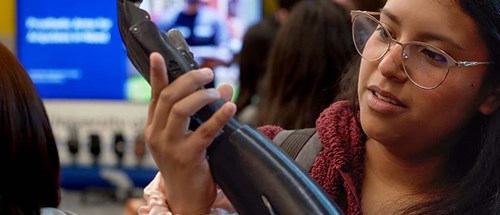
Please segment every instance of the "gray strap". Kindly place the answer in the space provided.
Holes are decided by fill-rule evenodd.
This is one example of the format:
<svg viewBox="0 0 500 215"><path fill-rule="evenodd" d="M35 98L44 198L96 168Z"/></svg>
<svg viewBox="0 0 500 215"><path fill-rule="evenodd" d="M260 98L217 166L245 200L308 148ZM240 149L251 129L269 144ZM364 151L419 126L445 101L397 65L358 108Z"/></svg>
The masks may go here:
<svg viewBox="0 0 500 215"><path fill-rule="evenodd" d="M319 153L322 149L322 145L319 139L318 133L316 131L313 135L307 142L302 149L298 154L295 160L306 172L309 172L317 157Z"/></svg>
<svg viewBox="0 0 500 215"><path fill-rule="evenodd" d="M307 173L311 168L317 155L321 151L322 147L315 128L309 128L311 129L290 130L286 130L279 132L273 140L277 146L278 146L300 165Z"/></svg>
<svg viewBox="0 0 500 215"><path fill-rule="evenodd" d="M317 131L314 129L299 129L301 130L296 130L291 133L288 136L283 142L280 147L290 155L293 159L297 158L298 153L302 150L303 147L308 141L311 137Z"/></svg>
<svg viewBox="0 0 500 215"><path fill-rule="evenodd" d="M293 132L296 130L284 130L280 132L275 136L275 138L273 140L274 144L281 148L281 146L286 138Z"/></svg>

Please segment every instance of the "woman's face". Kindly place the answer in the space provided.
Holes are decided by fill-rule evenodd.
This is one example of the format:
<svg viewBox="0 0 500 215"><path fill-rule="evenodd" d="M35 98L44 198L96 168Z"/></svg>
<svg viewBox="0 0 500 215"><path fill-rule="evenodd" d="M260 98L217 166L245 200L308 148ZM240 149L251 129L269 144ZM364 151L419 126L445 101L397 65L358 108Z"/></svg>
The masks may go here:
<svg viewBox="0 0 500 215"><path fill-rule="evenodd" d="M452 67L445 81L437 88L430 90L425 90L418 87L409 80L404 71L401 58L402 46L393 43L388 53L380 61L370 61L362 60L360 70L358 89L361 123L363 129L369 138L377 141L401 153L418 156L425 152L429 152L455 139L461 127L477 112L485 99L484 91L482 87L483 77L486 71L487 66L459 67ZM457 61L488 61L487 49L472 18L465 14L453 0L389 0L381 13L380 21L385 24L394 39L403 43L410 41L419 41L431 44L443 50ZM421 69L416 72L428 73Z"/></svg>

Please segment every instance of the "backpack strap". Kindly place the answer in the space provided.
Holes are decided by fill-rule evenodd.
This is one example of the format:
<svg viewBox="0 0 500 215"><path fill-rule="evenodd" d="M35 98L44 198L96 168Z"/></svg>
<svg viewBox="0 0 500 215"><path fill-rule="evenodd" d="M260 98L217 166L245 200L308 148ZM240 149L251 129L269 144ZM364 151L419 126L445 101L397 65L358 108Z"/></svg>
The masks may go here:
<svg viewBox="0 0 500 215"><path fill-rule="evenodd" d="M322 145L319 139L315 128L307 128L309 129L289 130L284 130L278 133L272 141L278 146L293 159L307 172L311 169L314 162L317 156L322 149Z"/></svg>

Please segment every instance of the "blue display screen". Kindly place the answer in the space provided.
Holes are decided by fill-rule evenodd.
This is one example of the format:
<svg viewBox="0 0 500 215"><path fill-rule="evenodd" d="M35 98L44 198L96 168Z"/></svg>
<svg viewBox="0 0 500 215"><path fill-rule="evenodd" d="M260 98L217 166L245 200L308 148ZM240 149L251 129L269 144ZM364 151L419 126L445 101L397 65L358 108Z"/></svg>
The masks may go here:
<svg viewBox="0 0 500 215"><path fill-rule="evenodd" d="M30 75L40 94L43 98L70 99L126 99L127 61L126 53L119 34L117 18L116 1L57 0L45 1L17 0L17 27L18 31L17 44L18 57Z"/></svg>
<svg viewBox="0 0 500 215"><path fill-rule="evenodd" d="M117 11L117 0L98 1L78 0L57 0L45 1L17 0L17 51L18 57L27 70L42 98L47 99L88 99L123 100L145 102L149 101L150 95L150 87L129 61L118 30ZM225 1L211 0L206 0L198 7L197 25L193 25L193 32L203 36L206 32L219 32L217 38L221 38L218 44L204 45L189 44L196 60L203 67L208 66L217 71L233 62L234 55L238 53L241 47L243 35L248 27L259 20L261 16L260 11L261 5L260 1L250 0L229 0ZM153 21L157 23L160 29L166 31L172 26L166 24L173 20L187 7L185 0L143 0L141 7L149 12ZM208 29L205 24L209 21L214 21L218 27L213 29ZM182 26L173 26L182 30ZM216 82L221 78L216 78Z"/></svg>

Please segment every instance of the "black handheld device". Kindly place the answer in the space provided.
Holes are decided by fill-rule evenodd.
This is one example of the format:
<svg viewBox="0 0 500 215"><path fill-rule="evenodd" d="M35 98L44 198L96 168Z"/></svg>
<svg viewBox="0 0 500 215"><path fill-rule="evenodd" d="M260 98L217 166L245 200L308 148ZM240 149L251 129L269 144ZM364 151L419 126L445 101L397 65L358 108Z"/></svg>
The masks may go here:
<svg viewBox="0 0 500 215"><path fill-rule="evenodd" d="M288 215L299 214L341 214L341 212L316 183L292 160L278 148L267 138L250 126L240 124L236 119L231 119L224 127L221 133L214 141L207 150L207 156L215 182L220 186L239 214L284 214ZM141 0L117 0L119 27L120 33L130 59L134 65L145 79L149 82L150 76L149 55L153 52L158 52L163 56L167 64L169 80L173 81L181 75L199 67L193 59L193 55L181 34L175 30L171 30L166 34L160 30L151 20L147 12L139 8ZM195 127L208 119L225 102L220 100L203 108L193 116L191 122Z"/></svg>

